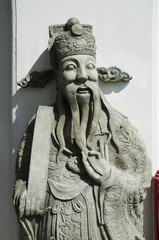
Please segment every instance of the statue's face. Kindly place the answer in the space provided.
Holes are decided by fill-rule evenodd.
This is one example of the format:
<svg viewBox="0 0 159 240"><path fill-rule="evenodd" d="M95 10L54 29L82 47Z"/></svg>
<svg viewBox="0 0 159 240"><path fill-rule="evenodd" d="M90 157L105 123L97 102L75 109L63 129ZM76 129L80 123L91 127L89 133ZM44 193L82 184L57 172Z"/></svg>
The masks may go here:
<svg viewBox="0 0 159 240"><path fill-rule="evenodd" d="M75 94L79 95L84 96L90 93L90 89L95 88L98 84L98 75L96 67L96 62L95 58L89 55L71 55L73 56L66 57L60 60L59 65L59 69L57 75L59 86L61 89L64 96L77 93Z"/></svg>
<svg viewBox="0 0 159 240"><path fill-rule="evenodd" d="M56 73L56 76L58 87L57 101L62 99L69 104L71 115L72 113L74 136L75 136L75 140L78 146L81 150L86 149L86 141L89 145L96 131L97 125L99 120L101 108L100 91L98 85L98 75L96 67L96 62L95 58L89 55L72 55L64 58L59 61L59 67ZM60 107L64 107L62 103ZM63 108L63 115L65 111Z"/></svg>

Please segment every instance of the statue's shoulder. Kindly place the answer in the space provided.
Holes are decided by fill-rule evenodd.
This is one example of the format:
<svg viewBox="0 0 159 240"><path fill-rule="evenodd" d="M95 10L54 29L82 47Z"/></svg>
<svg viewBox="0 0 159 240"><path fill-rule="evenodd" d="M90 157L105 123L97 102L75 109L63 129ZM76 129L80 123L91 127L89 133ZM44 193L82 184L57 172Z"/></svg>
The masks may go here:
<svg viewBox="0 0 159 240"><path fill-rule="evenodd" d="M129 117L126 117L121 113L115 110L116 114L117 117L118 115L118 123L121 123L119 124L118 125L118 132L122 134L123 136L127 136L127 140L128 138L130 142L136 144L136 146L137 146L146 152L146 149L145 144L138 130L131 122L128 118Z"/></svg>
<svg viewBox="0 0 159 240"><path fill-rule="evenodd" d="M126 116L117 110L112 107L107 101L107 100L103 98L106 112L108 112L109 118L109 124L111 131L112 132L114 136L116 136L121 134L125 136L127 135L127 137L130 141L130 139L134 142L136 142L136 144L144 149L145 149L145 145L137 129L136 128Z"/></svg>
<svg viewBox="0 0 159 240"><path fill-rule="evenodd" d="M56 119L56 117L58 114L57 106L55 105L49 105L51 106L45 105L39 105L36 112L31 118L27 124L27 131L33 131L34 129L35 123L38 119L46 117L44 118L46 118L46 123L49 119L53 118L51 119Z"/></svg>
<svg viewBox="0 0 159 240"><path fill-rule="evenodd" d="M28 126L34 122L35 122L35 121L38 117L42 117L41 116L46 114L48 117L48 113L50 113L50 117L51 116L59 114L57 112L57 108L56 104L54 105L40 105L37 107L37 111L36 112L31 118L27 125L28 125Z"/></svg>
<svg viewBox="0 0 159 240"><path fill-rule="evenodd" d="M126 120L124 121L128 120L128 117L124 115L124 114L119 111L115 109L114 110L114 111L120 118Z"/></svg>

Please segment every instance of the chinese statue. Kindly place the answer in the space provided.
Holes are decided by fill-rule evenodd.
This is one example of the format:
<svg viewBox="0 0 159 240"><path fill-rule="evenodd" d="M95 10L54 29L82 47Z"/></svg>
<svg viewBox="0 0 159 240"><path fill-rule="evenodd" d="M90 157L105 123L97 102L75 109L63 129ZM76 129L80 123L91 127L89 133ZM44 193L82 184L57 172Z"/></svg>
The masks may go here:
<svg viewBox="0 0 159 240"><path fill-rule="evenodd" d="M98 85L99 74L96 65L96 46L91 25L81 25L77 18L70 18L65 25L54 25L49 27L50 33L49 46L50 62L54 70L57 89L56 103L52 106L39 106L37 112L29 123L22 139L18 154L16 168L16 182L14 190L14 203L17 213L19 224L19 235L21 240L144 240L143 225L143 201L146 196L147 189L150 185L151 175L151 168L144 144L137 131L127 118L115 110L106 100Z"/></svg>

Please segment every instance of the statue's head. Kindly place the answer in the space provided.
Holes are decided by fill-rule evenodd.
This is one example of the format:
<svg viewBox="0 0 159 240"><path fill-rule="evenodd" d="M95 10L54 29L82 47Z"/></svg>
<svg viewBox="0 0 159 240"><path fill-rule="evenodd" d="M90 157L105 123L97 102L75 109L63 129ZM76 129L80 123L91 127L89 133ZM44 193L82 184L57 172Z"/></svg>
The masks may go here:
<svg viewBox="0 0 159 240"><path fill-rule="evenodd" d="M62 90L63 96L73 94L74 90L79 95L86 95L90 90L88 88L95 87L98 81L98 74L96 68L96 58L95 60L96 52L95 38L92 34L92 27L89 25L81 25L77 18L70 18L65 25L58 25L50 26L50 36L49 45L50 61L54 69L57 82L58 89Z"/></svg>
<svg viewBox="0 0 159 240"><path fill-rule="evenodd" d="M73 120L75 140L80 149L85 149L90 143L94 135L99 118L101 106L100 105L100 95L98 85L98 75L96 67L96 50L95 39L92 33L92 27L89 25L81 25L77 18L70 18L65 25L58 25L50 26L50 37L49 44L50 62L54 69L57 83L57 106L58 106L60 115L59 126L57 134L60 144L64 149L64 144L63 131L65 124L65 101L69 104Z"/></svg>

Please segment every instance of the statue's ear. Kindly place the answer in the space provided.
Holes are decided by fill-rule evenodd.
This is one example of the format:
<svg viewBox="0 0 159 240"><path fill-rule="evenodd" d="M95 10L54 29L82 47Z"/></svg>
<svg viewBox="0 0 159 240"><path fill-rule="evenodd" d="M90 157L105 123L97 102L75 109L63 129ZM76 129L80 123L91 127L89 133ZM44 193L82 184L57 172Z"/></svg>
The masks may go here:
<svg viewBox="0 0 159 240"><path fill-rule="evenodd" d="M120 70L119 68L112 66L113 67L105 68L103 67L97 68L99 79L104 82L118 82L122 81L123 82L127 82L131 80L132 78L129 74Z"/></svg>
<svg viewBox="0 0 159 240"><path fill-rule="evenodd" d="M17 83L20 86L24 88L29 87L27 86L35 88L38 87L42 88L43 87L51 80L55 78L55 71L53 70L49 70L40 72L35 71L27 75L26 78L23 79Z"/></svg>

